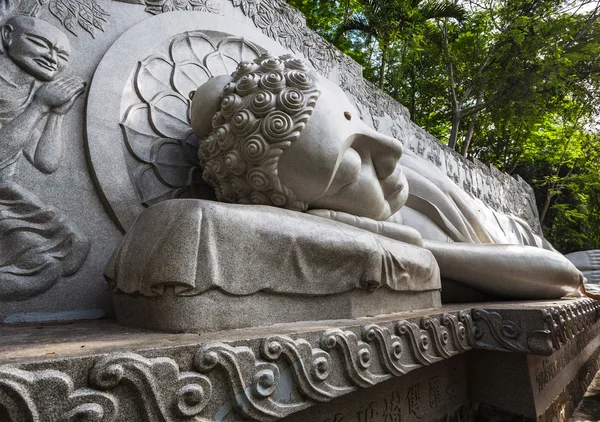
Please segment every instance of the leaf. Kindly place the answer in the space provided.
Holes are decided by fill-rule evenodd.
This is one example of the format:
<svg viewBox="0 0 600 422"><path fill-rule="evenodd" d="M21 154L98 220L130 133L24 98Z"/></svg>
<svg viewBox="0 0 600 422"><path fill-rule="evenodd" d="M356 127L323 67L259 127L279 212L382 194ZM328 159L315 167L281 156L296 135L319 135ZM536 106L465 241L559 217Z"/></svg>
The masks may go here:
<svg viewBox="0 0 600 422"><path fill-rule="evenodd" d="M66 29L74 35L77 36L76 32L74 30L74 26L72 20L72 15L66 3L62 0L51 0L49 4L49 9L52 14L61 22Z"/></svg>
<svg viewBox="0 0 600 422"><path fill-rule="evenodd" d="M93 9L93 13L95 17L105 22L106 22L105 16L106 17L110 16L109 15L103 8L99 6L97 2L93 1L91 2Z"/></svg>
<svg viewBox="0 0 600 422"><path fill-rule="evenodd" d="M104 32L104 28L102 22L105 21L105 20L94 17L92 23L94 27Z"/></svg>
<svg viewBox="0 0 600 422"><path fill-rule="evenodd" d="M233 2L234 6L241 6L241 8L243 12L246 16L251 18L255 16L257 14L258 10L258 5L260 1L261 0L238 0L237 2L234 0Z"/></svg>
<svg viewBox="0 0 600 422"><path fill-rule="evenodd" d="M70 32L74 35L77 36L76 27L76 21L75 17L70 14L64 19L63 23L64 27Z"/></svg>
<svg viewBox="0 0 600 422"><path fill-rule="evenodd" d="M92 9L90 4L90 0L80 0L79 5L79 23L83 26L82 24L85 23L88 25L92 25L93 15ZM85 25L84 28L85 30Z"/></svg>
<svg viewBox="0 0 600 422"><path fill-rule="evenodd" d="M49 4L49 10L62 24L68 31L77 37L77 25L82 28L94 38L96 29L104 32L102 21L107 22L105 17L109 16L105 10L97 4L95 0L51 0Z"/></svg>

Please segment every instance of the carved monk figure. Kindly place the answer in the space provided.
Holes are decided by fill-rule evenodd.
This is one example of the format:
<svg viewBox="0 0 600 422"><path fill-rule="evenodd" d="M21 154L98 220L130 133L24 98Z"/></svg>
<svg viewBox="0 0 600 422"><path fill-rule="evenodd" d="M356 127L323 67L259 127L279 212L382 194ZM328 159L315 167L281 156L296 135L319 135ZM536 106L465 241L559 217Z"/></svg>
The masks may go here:
<svg viewBox="0 0 600 422"><path fill-rule="evenodd" d="M70 44L65 35L57 28L41 20L25 16L16 16L9 19L0 29L4 53L0 58L0 88L3 94L0 104L0 137L2 141L2 149L0 153L0 171L3 176L14 172L14 164L23 153L34 166L44 173L51 173L56 170L60 162L62 154L61 128L63 119L86 86L80 79L73 77L65 77L57 78L68 66L70 55Z"/></svg>
<svg viewBox="0 0 600 422"><path fill-rule="evenodd" d="M194 93L192 105L192 127L200 139L199 157L204 169L203 177L215 190L218 200L232 203L270 205L310 213L356 226L391 238L425 247L435 255L442 276L500 296L527 299L558 298L574 290L582 283L583 277L574 265L519 220L487 209L451 182L436 168L413 155L405 154L400 141L377 132L362 122L358 112L339 87L308 69L303 62L290 56L276 57L265 55L252 62L241 63L233 75L213 78Z"/></svg>
<svg viewBox="0 0 600 422"><path fill-rule="evenodd" d="M44 204L31 193L12 181L20 159L23 154L35 168L44 173L51 173L57 170L61 161L63 146L62 133L62 121L86 86L78 77L59 77L67 67L70 59L70 44L65 35L56 27L39 19L18 15L10 18L0 28L2 51L0 58L0 163L0 278L0 300L14 300L26 298L47 290L61 276L71 275L79 269L89 250L89 244L82 234L55 209Z"/></svg>

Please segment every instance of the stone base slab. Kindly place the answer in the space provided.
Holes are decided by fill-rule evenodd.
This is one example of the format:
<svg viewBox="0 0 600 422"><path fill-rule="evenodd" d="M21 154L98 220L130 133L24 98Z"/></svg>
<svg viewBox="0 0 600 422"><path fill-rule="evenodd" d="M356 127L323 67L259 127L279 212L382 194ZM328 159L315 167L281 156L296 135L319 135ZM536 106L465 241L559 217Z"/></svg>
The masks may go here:
<svg viewBox="0 0 600 422"><path fill-rule="evenodd" d="M249 420L270 421L279 419L370 422L396 420L383 417L385 411L404 412L401 420L443 420L443 414L467 413L471 401L494 407L493 399L477 393L473 373L490 376L507 361L519 362L510 373L504 366L505 377L519 383L527 394L500 378L490 377L487 382L496 388L500 404L514 402L516 397L530 401L519 408L511 407L523 417L534 417L560 411L560 399L578 379L578 374L593 360L571 351L578 349L586 353L596 345L600 323L600 305L588 299L546 302L460 305L367 318L297 323L199 334L167 334L123 326L111 321L90 321L62 325L0 326L0 420L12 422L24 420L171 421L232 421ZM530 368L544 368L544 359L565 363L532 381ZM492 356L487 366L477 367L475 356ZM538 379L549 380L541 392L533 392ZM323 409L322 420L301 417Z"/></svg>
<svg viewBox="0 0 600 422"><path fill-rule="evenodd" d="M356 318L394 313L400 308L404 311L433 308L441 306L439 291L411 292L398 292L383 288L371 292L359 290L325 296L291 296L262 292L247 296L233 296L214 290L192 297L173 296L166 300L165 296L153 297L113 293L113 302L118 321L124 324L171 332L202 332L271 325L277 322L287 323L311 319L318 315L322 319Z"/></svg>

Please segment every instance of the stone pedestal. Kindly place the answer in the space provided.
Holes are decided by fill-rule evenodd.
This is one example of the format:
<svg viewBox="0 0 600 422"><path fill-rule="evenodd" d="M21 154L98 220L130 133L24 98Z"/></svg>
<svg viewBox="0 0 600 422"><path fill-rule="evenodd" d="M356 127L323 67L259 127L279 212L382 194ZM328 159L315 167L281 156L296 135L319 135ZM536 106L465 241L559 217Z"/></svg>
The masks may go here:
<svg viewBox="0 0 600 422"><path fill-rule="evenodd" d="M567 420L597 370L600 321L600 305L588 299L549 302L463 305L360 319L295 323L201 334L167 334L126 327L110 321L89 321L66 325L0 326L0 420L10 422L27 420L58 421L95 417L97 421L236 421L249 420L270 421L363 422L430 421ZM548 346L533 347L533 339Z"/></svg>
<svg viewBox="0 0 600 422"><path fill-rule="evenodd" d="M473 352L470 360L471 384L473 388L472 399L491 406L498 411L524 416L532 420L552 420L553 416L563 416L572 414L578 401L582 399L585 389L600 366L600 325L595 323L579 334L570 336L564 347L548 356L517 354L508 354L500 352Z"/></svg>

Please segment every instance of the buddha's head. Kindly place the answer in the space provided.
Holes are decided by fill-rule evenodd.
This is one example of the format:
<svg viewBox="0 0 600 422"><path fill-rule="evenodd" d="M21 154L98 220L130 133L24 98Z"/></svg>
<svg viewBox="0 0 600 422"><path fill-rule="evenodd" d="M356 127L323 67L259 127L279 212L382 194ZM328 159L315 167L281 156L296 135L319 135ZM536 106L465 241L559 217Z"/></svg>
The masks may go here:
<svg viewBox="0 0 600 422"><path fill-rule="evenodd" d="M69 41L63 32L53 25L39 19L28 16L17 15L10 18L0 29L0 35L3 47L8 57L24 71L42 81L51 81L68 66L71 51Z"/></svg>
<svg viewBox="0 0 600 422"><path fill-rule="evenodd" d="M200 139L199 158L204 168L203 178L213 187L219 200L232 203L272 205L300 211L311 209L329 209L380 220L386 219L404 204L408 195L407 183L399 165L403 145L397 140L377 132L362 121L357 110L338 86L308 69L304 62L291 56L274 57L266 54L251 62L241 63L233 75L214 78L199 88L193 96L191 116L193 129Z"/></svg>

